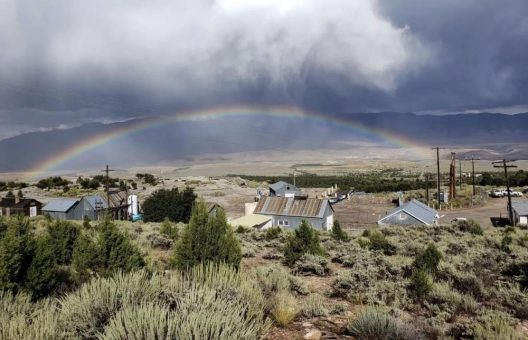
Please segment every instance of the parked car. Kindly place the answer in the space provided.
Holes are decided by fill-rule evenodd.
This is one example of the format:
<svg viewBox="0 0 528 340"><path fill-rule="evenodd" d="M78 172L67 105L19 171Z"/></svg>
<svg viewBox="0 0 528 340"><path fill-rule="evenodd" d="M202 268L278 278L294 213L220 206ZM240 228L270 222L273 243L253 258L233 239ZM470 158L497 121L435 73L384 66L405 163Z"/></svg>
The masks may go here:
<svg viewBox="0 0 528 340"><path fill-rule="evenodd" d="M467 218L465 217L456 217L454 218L453 218L451 222L454 223L460 222L463 221L467 221Z"/></svg>
<svg viewBox="0 0 528 340"><path fill-rule="evenodd" d="M499 198L504 196L503 192L499 190L492 190L489 194L489 196L495 198Z"/></svg>

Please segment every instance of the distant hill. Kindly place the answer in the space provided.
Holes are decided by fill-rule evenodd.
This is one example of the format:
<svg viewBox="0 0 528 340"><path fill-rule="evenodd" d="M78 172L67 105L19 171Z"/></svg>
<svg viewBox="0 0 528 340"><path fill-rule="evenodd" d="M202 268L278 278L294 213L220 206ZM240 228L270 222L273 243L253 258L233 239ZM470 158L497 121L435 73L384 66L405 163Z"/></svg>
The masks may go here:
<svg viewBox="0 0 528 340"><path fill-rule="evenodd" d="M89 167L107 162L117 165L141 165L189 158L205 154L220 154L278 149L288 152L295 150L344 148L347 144L339 141L352 141L386 144L382 130L425 145L472 145L481 144L490 145L489 151L482 151L481 158L496 157L494 151L507 152L519 158L528 158L527 151L515 144L528 143L528 113L509 115L488 113L443 115L418 115L411 113L370 113L363 114L329 115L329 121L287 117L251 116L231 117L174 122L168 121L150 128L127 134L100 144L92 144L81 153L74 153L60 166L71 169ZM141 119L126 122L109 124L93 123L70 129L28 133L0 141L0 171L23 171L64 152L84 141L95 139L117 130L125 130L144 123ZM369 133L373 128L379 133ZM494 146L502 145L502 151Z"/></svg>

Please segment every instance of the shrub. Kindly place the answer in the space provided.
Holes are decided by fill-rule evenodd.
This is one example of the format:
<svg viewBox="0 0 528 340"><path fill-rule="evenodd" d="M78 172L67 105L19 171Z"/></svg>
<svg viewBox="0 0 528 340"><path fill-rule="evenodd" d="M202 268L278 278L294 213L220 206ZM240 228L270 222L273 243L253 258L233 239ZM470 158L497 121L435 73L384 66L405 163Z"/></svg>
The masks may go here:
<svg viewBox="0 0 528 340"><path fill-rule="evenodd" d="M330 270L328 267L328 261L323 257L317 255L313 255L308 253L303 255L294 265L294 272L298 274L303 274L305 275L310 274L314 274L320 276L324 276L328 274Z"/></svg>
<svg viewBox="0 0 528 340"><path fill-rule="evenodd" d="M469 220L458 221L457 226L461 231L466 232L477 235L483 235L483 230L480 224L476 220L472 219L467 219Z"/></svg>
<svg viewBox="0 0 528 340"><path fill-rule="evenodd" d="M330 312L330 314L337 314L339 315L344 313L348 308L348 307L346 303L336 303L332 308Z"/></svg>
<svg viewBox="0 0 528 340"><path fill-rule="evenodd" d="M361 340L378 340L382 339L391 340L406 340L411 339L415 340L424 339L423 335L413 328L392 317L386 312L379 308L368 307L364 310L354 319L350 320L347 324L347 331L358 339Z"/></svg>
<svg viewBox="0 0 528 340"><path fill-rule="evenodd" d="M422 299L426 297L431 291L433 286L432 280L429 274L422 270L415 270L410 279L410 284L409 282L408 288L411 294L418 299Z"/></svg>
<svg viewBox="0 0 528 340"><path fill-rule="evenodd" d="M315 317L324 316L328 315L328 311L325 306L324 299L321 295L317 294L312 294L306 298L302 306L301 310L303 315L308 318Z"/></svg>
<svg viewBox="0 0 528 340"><path fill-rule="evenodd" d="M166 189L160 189L151 194L144 202L142 206L144 220L147 222L162 222L167 218L173 222L182 222L187 223L191 215L191 211L196 198L196 196L192 188L187 188L182 192L178 191L178 187L170 190Z"/></svg>
<svg viewBox="0 0 528 340"><path fill-rule="evenodd" d="M79 227L75 224L70 222L57 220L48 225L47 231L50 238L53 244L57 263L60 265L68 265L71 263L74 246L76 240L79 235L80 231Z"/></svg>
<svg viewBox="0 0 528 340"><path fill-rule="evenodd" d="M396 247L390 243L382 233L378 231L373 231L369 233L369 242L370 240L369 246L371 250L380 251L381 251L386 255L394 255L396 252Z"/></svg>
<svg viewBox="0 0 528 340"><path fill-rule="evenodd" d="M279 227L271 227L265 230L265 239L269 241L270 240L276 239L279 238L280 234L282 233L282 229Z"/></svg>
<svg viewBox="0 0 528 340"><path fill-rule="evenodd" d="M479 340L498 339L519 340L524 338L515 328L515 320L506 314L502 312L491 310L486 310L480 318L480 322L475 324L473 331L474 333L474 339Z"/></svg>
<svg viewBox="0 0 528 340"><path fill-rule="evenodd" d="M225 213L222 209L218 209L215 215L209 216L204 201L198 201L194 208L188 225L184 228L182 236L176 245L174 256L174 264L181 269L191 267L201 263L211 262L218 263L223 262L235 267L239 267L242 255L240 246L230 226L227 222Z"/></svg>
<svg viewBox="0 0 528 340"><path fill-rule="evenodd" d="M119 270L126 272L144 267L145 263L139 251L136 246L132 244L128 236L119 231L113 222L106 220L98 227L101 232L101 252L103 263L103 274L106 275L111 274Z"/></svg>
<svg viewBox="0 0 528 340"><path fill-rule="evenodd" d="M414 265L418 270L427 272L428 273L434 274L438 271L438 266L442 258L442 254L438 250L434 244L430 244L425 250L418 254L415 260Z"/></svg>
<svg viewBox="0 0 528 340"><path fill-rule="evenodd" d="M52 239L47 235L45 236L41 236L37 239L33 259L28 269L24 283L27 288L31 293L34 299L38 299L49 295L57 289L61 283L66 281L66 277L58 270L56 248Z"/></svg>
<svg viewBox="0 0 528 340"><path fill-rule="evenodd" d="M0 290L10 290L16 293L22 288L25 280L27 270L32 260L34 249L34 240L32 235L30 221L26 218L19 217L9 220L4 236L0 241Z"/></svg>
<svg viewBox="0 0 528 340"><path fill-rule="evenodd" d="M237 227L235 231L238 234L243 234L247 232L248 230L244 227L240 225L240 226Z"/></svg>
<svg viewBox="0 0 528 340"><path fill-rule="evenodd" d="M274 300L273 307L271 313L273 315L274 319L279 326L283 327L287 325L293 321L297 314L297 302L295 298L289 292L283 291L277 294Z"/></svg>
<svg viewBox="0 0 528 340"><path fill-rule="evenodd" d="M349 237L347 233L342 229L338 220L335 220L331 231L331 235L335 240L340 241L345 241L345 242L349 241Z"/></svg>
<svg viewBox="0 0 528 340"><path fill-rule="evenodd" d="M306 253L317 255L322 255L323 251L319 243L319 239L318 232L310 226L304 219L298 229L296 229L294 235L289 238L284 249L284 254L286 265L292 266Z"/></svg>
<svg viewBox="0 0 528 340"><path fill-rule="evenodd" d="M172 224L168 218L165 218L165 219L161 225L160 229L160 233L170 239L174 241L178 240L178 230L176 226Z"/></svg>
<svg viewBox="0 0 528 340"><path fill-rule="evenodd" d="M89 232L85 231L77 238L72 256L72 266L74 270L74 276L77 281L83 281L89 277L93 273L102 271L100 268L104 266L104 259L101 253L101 246L97 238Z"/></svg>

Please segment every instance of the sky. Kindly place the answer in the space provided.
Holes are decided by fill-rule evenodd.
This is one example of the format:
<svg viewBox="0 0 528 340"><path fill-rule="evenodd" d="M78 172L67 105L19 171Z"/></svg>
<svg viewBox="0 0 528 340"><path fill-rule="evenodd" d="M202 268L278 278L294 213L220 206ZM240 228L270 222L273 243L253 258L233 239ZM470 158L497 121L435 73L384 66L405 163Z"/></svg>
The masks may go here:
<svg viewBox="0 0 528 340"><path fill-rule="evenodd" d="M290 105L321 113L344 114L358 112L476 113L485 111L511 113L528 111L528 0L285 0L78 0L0 0L0 140L26 132L68 128L91 122L113 122L197 108L231 105Z"/></svg>

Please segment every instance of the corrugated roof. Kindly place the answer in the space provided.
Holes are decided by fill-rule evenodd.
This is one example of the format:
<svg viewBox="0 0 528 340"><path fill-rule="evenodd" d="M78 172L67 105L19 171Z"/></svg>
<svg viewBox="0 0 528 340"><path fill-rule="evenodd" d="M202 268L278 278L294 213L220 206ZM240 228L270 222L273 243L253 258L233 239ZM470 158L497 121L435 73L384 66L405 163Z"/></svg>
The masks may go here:
<svg viewBox="0 0 528 340"><path fill-rule="evenodd" d="M241 226L249 228L256 227L260 226L266 223L272 219L271 217L263 215L251 214L244 216L237 219L232 220L230 223L233 227Z"/></svg>
<svg viewBox="0 0 528 340"><path fill-rule="evenodd" d="M397 213L401 211L405 211L410 215L428 225L433 224L438 217L437 211L418 201L414 199L408 202L401 206L394 209L388 214L382 218L382 220Z"/></svg>
<svg viewBox="0 0 528 340"><path fill-rule="evenodd" d="M311 217L323 217L325 209L329 205L328 200L324 199L309 198L301 199L290 197L274 197L264 196L258 203L254 212L255 214L274 215L288 216Z"/></svg>
<svg viewBox="0 0 528 340"><path fill-rule="evenodd" d="M67 212L79 202L79 200L75 199L56 199L51 201L42 208L42 211L59 212Z"/></svg>
<svg viewBox="0 0 528 340"><path fill-rule="evenodd" d="M34 199L26 198L24 198L20 199L18 203L16 201L13 197L13 199L6 198L2 198L0 201L0 207L11 208L23 208L29 205L33 202L35 202L35 204L39 204L40 202Z"/></svg>
<svg viewBox="0 0 528 340"><path fill-rule="evenodd" d="M518 215L525 216L523 215L528 215L528 200L515 200L513 201L512 202L512 208L516 211Z"/></svg>
<svg viewBox="0 0 528 340"><path fill-rule="evenodd" d="M84 196L83 199L85 199L94 209L99 208L101 208L106 209L108 206L106 200L102 196L98 195L90 195L88 196ZM100 202L102 203L97 203Z"/></svg>
<svg viewBox="0 0 528 340"><path fill-rule="evenodd" d="M109 193L109 204L110 208L117 208L125 206L128 206L128 201L127 192L125 191L115 191Z"/></svg>

